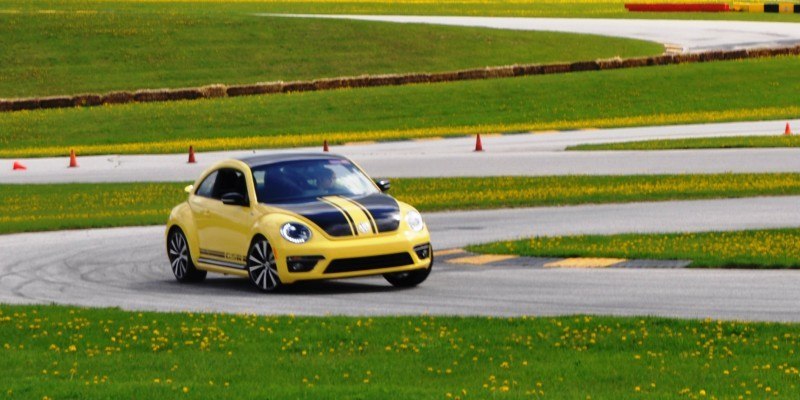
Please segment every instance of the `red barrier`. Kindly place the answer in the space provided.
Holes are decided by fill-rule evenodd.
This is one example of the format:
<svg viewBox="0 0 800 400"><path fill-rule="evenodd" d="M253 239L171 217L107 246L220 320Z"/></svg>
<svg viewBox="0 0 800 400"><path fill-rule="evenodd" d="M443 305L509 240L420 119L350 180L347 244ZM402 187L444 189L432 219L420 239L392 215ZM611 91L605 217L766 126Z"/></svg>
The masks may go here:
<svg viewBox="0 0 800 400"><path fill-rule="evenodd" d="M728 4L714 3L684 3L680 4L674 3L648 4L626 3L625 7L628 11L635 12L726 12L731 10Z"/></svg>

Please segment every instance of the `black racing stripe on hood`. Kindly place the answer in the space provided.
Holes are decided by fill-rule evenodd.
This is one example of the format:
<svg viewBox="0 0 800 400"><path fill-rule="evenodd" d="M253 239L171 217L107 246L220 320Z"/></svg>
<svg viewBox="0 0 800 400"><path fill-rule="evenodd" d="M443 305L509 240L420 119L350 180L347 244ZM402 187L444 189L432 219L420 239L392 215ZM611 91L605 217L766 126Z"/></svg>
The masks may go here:
<svg viewBox="0 0 800 400"><path fill-rule="evenodd" d="M398 229L400 222L400 207L396 200L390 196L380 193L363 196L348 197L348 199L357 202L367 209L375 221L377 227L378 233L390 232Z"/></svg>
<svg viewBox="0 0 800 400"><path fill-rule="evenodd" d="M272 206L280 208L302 216L308 219L329 235L335 237L344 237L354 235L350 223L340 210L327 202L316 200L311 202L295 203L269 204Z"/></svg>

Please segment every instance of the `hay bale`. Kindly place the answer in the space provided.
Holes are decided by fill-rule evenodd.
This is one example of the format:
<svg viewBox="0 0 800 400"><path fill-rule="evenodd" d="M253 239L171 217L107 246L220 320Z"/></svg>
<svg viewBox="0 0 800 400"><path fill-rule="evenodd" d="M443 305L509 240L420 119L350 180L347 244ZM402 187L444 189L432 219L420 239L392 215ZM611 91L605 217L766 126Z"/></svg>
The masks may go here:
<svg viewBox="0 0 800 400"><path fill-rule="evenodd" d="M399 75L393 74L385 74L383 75L372 75L367 77L367 86L373 87L378 86L389 86L398 85L400 80Z"/></svg>
<svg viewBox="0 0 800 400"><path fill-rule="evenodd" d="M430 75L421 73L415 73L411 74L405 74L400 76L399 79L398 84L402 85L409 84L413 84L426 83L430 82Z"/></svg>
<svg viewBox="0 0 800 400"><path fill-rule="evenodd" d="M179 88L177 89L171 89L166 91L165 94L168 101L185 100L192 100L199 99L203 97L203 95L199 88Z"/></svg>
<svg viewBox="0 0 800 400"><path fill-rule="evenodd" d="M122 104L129 103L134 101L134 97L133 93L128 92L124 91L120 91L116 92L112 92L105 94L102 98L102 104Z"/></svg>
<svg viewBox="0 0 800 400"><path fill-rule="evenodd" d="M2 99L0 99L0 112L5 112L12 111L10 101Z"/></svg>
<svg viewBox="0 0 800 400"><path fill-rule="evenodd" d="M772 55L771 49L761 48L757 48L759 49L751 49L747 50L748 57L751 58L758 58L771 57Z"/></svg>
<svg viewBox="0 0 800 400"><path fill-rule="evenodd" d="M347 87L354 88L359 88L368 87L369 77L370 76L364 75L356 77L348 77L342 78Z"/></svg>
<svg viewBox="0 0 800 400"><path fill-rule="evenodd" d="M98 94L80 94L72 97L72 103L74 107L80 107L97 106L102 104L102 96Z"/></svg>
<svg viewBox="0 0 800 400"><path fill-rule="evenodd" d="M168 89L144 89L142 90L137 90L133 95L134 101L139 102L151 102L168 101Z"/></svg>
<svg viewBox="0 0 800 400"><path fill-rule="evenodd" d="M570 64L570 72L574 72L595 71L600 69L599 64L595 61L581 61Z"/></svg>
<svg viewBox="0 0 800 400"><path fill-rule="evenodd" d="M213 84L211 85L203 86L198 89L201 94L203 98L218 98L226 96L226 86L222 84Z"/></svg>
<svg viewBox="0 0 800 400"><path fill-rule="evenodd" d="M442 72L440 73L435 73L430 75L430 83L445 82L449 82L458 80L458 72Z"/></svg>
<svg viewBox="0 0 800 400"><path fill-rule="evenodd" d="M724 60L737 60L744 59L748 57L747 52L746 50L735 50L731 51L728 51L724 52L723 57Z"/></svg>
<svg viewBox="0 0 800 400"><path fill-rule="evenodd" d="M723 60L724 58L724 52L720 51L708 51L710 52L699 53L699 62L706 62Z"/></svg>
<svg viewBox="0 0 800 400"><path fill-rule="evenodd" d="M325 79L320 79L313 81L314 86L316 90L333 90L340 89L348 87L345 79L341 78L329 78Z"/></svg>
<svg viewBox="0 0 800 400"><path fill-rule="evenodd" d="M622 68L633 68L644 67L648 65L648 58L629 58L631 59L626 59L622 60Z"/></svg>
<svg viewBox="0 0 800 400"><path fill-rule="evenodd" d="M310 81L295 81L291 82L288 82L282 85L282 93L297 92L314 91L315 87L314 83Z"/></svg>
<svg viewBox="0 0 800 400"><path fill-rule="evenodd" d="M15 99L9 100L10 104L10 111L32 110L39 109L40 107L38 98L24 98L20 99Z"/></svg>
<svg viewBox="0 0 800 400"><path fill-rule="evenodd" d="M521 66L523 75L540 75L544 73L544 69L542 65L538 64L526 64L528 65L523 65Z"/></svg>
<svg viewBox="0 0 800 400"><path fill-rule="evenodd" d="M501 66L497 67L487 67L487 78L491 79L512 77L516 76L515 73L515 66Z"/></svg>
<svg viewBox="0 0 800 400"><path fill-rule="evenodd" d="M687 53L683 54L678 54L673 56L673 61L678 64L683 63L694 63L699 61L699 55L695 53Z"/></svg>
<svg viewBox="0 0 800 400"><path fill-rule="evenodd" d="M790 53L789 48L774 48L776 49L772 49L772 55L775 56L786 56L790 55Z"/></svg>
<svg viewBox="0 0 800 400"><path fill-rule="evenodd" d="M60 108L69 108L73 107L73 102L71 96L52 96L52 97L39 98L39 108L45 109Z"/></svg>
<svg viewBox="0 0 800 400"><path fill-rule="evenodd" d="M661 55L659 56L649 57L647 61L648 61L648 65L654 66L658 66L667 65L674 63L674 57L671 55Z"/></svg>
<svg viewBox="0 0 800 400"><path fill-rule="evenodd" d="M617 69L622 68L622 60L619 56L614 58L597 60L597 63L600 70L606 70Z"/></svg>
<svg viewBox="0 0 800 400"><path fill-rule="evenodd" d="M542 74L554 74L567 73L571 71L571 64L564 63L562 64L548 64L542 66Z"/></svg>
<svg viewBox="0 0 800 400"><path fill-rule="evenodd" d="M488 76L488 71L484 67L480 69L476 69L462 70L456 72L457 80L469 80L486 79Z"/></svg>

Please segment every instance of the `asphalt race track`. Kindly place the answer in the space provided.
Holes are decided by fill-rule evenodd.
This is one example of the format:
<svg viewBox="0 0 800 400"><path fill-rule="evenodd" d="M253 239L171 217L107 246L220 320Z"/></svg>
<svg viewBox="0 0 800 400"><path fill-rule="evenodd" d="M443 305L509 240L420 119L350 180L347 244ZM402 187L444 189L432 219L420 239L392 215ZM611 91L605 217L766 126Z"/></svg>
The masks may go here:
<svg viewBox="0 0 800 400"><path fill-rule="evenodd" d="M0 235L0 303L60 303L88 306L116 306L131 310L247 312L264 314L365 315L424 314L493 315L555 315L580 313L626 315L649 315L783 321L800 321L800 299L796 295L800 275L795 271L613 269L597 270L548 269L528 267L487 267L438 263L430 279L417 288L405 290L394 289L380 277L296 285L283 294L261 294L247 280L211 274L203 284L183 285L173 279L163 246L163 227L125 228ZM800 197L643 203L426 214L426 220L431 228L434 247L441 249L476 242L527 235L548 235L578 233L614 233L636 231L691 231L796 226L800 223Z"/></svg>
<svg viewBox="0 0 800 400"><path fill-rule="evenodd" d="M664 269L552 269L535 266L481 266L438 263L428 281L413 289L394 289L380 277L295 285L284 293L265 295L252 288L248 280L211 274L204 284L181 285L174 280L165 255L163 226L0 235L0 303L54 303L90 306L116 306L130 310L215 311L268 314L337 315L453 314L458 315L552 315L575 314L628 315L782 321L800 321L799 271ZM670 138L781 134L786 121L752 122L539 133L483 137L484 153L473 153L474 137L338 146L331 150L352 157L375 177L699 173L728 172L800 172L800 149L757 149L633 152L565 152L564 147L575 144ZM800 226L800 196L513 209L425 214L435 248L446 249L474 243L528 236L594 233L705 231ZM547 30L629 37L674 45L687 52L796 45L800 40L797 24L718 21L684 21L384 16L314 16L409 23L424 23L526 30ZM167 181L189 181L214 162L228 157L270 151L321 151L311 147L307 149L198 153L198 164L186 164L186 155L100 156L78 158L80 168L67 168L67 157L19 160L29 167L27 171L11 171L11 160L0 160L0 183Z"/></svg>
<svg viewBox="0 0 800 400"><path fill-rule="evenodd" d="M727 21L627 19L539 18L489 17L408 16L374 15L314 15L292 14L257 14L262 16L283 17L345 19L402 23L418 23L444 25L479 27L499 29L565 32L620 37L650 41L677 46L684 52L694 52L792 46L800 43L800 31L794 23Z"/></svg>
<svg viewBox="0 0 800 400"><path fill-rule="evenodd" d="M604 174L657 174L751 172L794 172L800 170L800 149L755 149L598 152L563 151L565 147L578 144L673 138L757 135L780 135L787 121L749 122L555 132L494 136L483 136L482 141L485 152L474 153L475 137L381 143L362 145L333 146L330 150L350 157L361 165L374 177L430 177L463 176ZM0 183L116 182L137 181L194 181L205 168L217 161L236 156L252 155L254 151L199 153L196 164L187 164L187 155L118 155L79 157L79 168L67 168L68 157L25 159L19 160L28 167L28 171L13 171L9 168L0 168ZM321 152L321 147L281 150L260 150L255 152ZM0 160L0 165L10 166L13 160ZM791 120L792 126L800 127L800 120Z"/></svg>

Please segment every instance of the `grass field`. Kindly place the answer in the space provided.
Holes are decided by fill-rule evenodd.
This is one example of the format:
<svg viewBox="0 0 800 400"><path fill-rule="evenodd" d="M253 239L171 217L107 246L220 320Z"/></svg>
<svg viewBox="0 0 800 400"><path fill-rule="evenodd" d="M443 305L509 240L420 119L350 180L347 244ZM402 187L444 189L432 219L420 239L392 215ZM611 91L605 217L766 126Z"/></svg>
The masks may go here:
<svg viewBox="0 0 800 400"><path fill-rule="evenodd" d="M391 194L423 211L505 208L510 207L571 205L576 204L718 198L800 194L800 174L721 174L717 175L628 176L509 177L485 178L406 178L393 180ZM187 183L111 183L101 184L5 185L0 185L0 233L65 229L164 224L171 208L186 199L183 188Z"/></svg>
<svg viewBox="0 0 800 400"><path fill-rule="evenodd" d="M416 317L287 317L190 313L174 314L51 306L0 306L0 369L0 389L7 399L135 398L352 399L509 399L536 398L577 399L682 398L694 399L796 398L799 369L796 355L800 326L789 324L573 316L556 318Z"/></svg>
<svg viewBox="0 0 800 400"><path fill-rule="evenodd" d="M461 134L475 132L499 132L765 119L792 118L800 114L800 81L787 79L800 68L800 57L683 65L477 81L247 97L212 100L122 105L116 106L6 113L0 114L0 157L64 155L73 147L81 154L182 152L192 143L198 150L285 147L307 145L318 146L324 137L331 143L366 140L384 140Z"/></svg>
<svg viewBox="0 0 800 400"><path fill-rule="evenodd" d="M800 136L789 136L777 134L773 136L750 136L680 139L658 140L639 141L619 143L587 144L567 147L567 150L585 151L608 150L663 150L686 149L714 149L737 148L777 148L800 147Z"/></svg>
<svg viewBox="0 0 800 400"><path fill-rule="evenodd" d="M90 1L80 0L64 1L50 0L31 2L20 0L1 0L0 4L7 10L22 12L30 12L44 9L60 11L99 10L112 10L131 13L156 11L166 13L185 12L190 4L192 14L237 14L265 12L281 13L384 14L419 15L471 15L494 16L535 17L628 18L653 19L688 19L781 21L796 22L800 20L795 14L752 13L629 13L624 7L625 0L450 0L442 1L420 0L378 1L374 0L152 0L94 0ZM711 0L706 2L720 3L729 2L722 0ZM685 2L691 3L695 0L674 0L678 3ZM653 4L663 0L644 0Z"/></svg>
<svg viewBox="0 0 800 400"><path fill-rule="evenodd" d="M706 268L800 268L800 247L796 246L800 238L800 229L775 229L773 230L754 230L723 232L660 234L587 235L559 237L543 237L470 246L468 250L483 253L551 257L604 257L634 259L692 260L691 267Z"/></svg>
<svg viewBox="0 0 800 400"><path fill-rule="evenodd" d="M258 17L233 11L204 13L189 5L167 12L157 5L119 12L109 11L105 3L96 5L97 12L0 14L0 60L4 73L0 75L0 98L68 94L129 89L199 86L215 83L229 84L402 72L433 72L518 63L538 63L661 54L664 47L656 43L606 37L545 32L518 32L503 30L348 21Z"/></svg>

